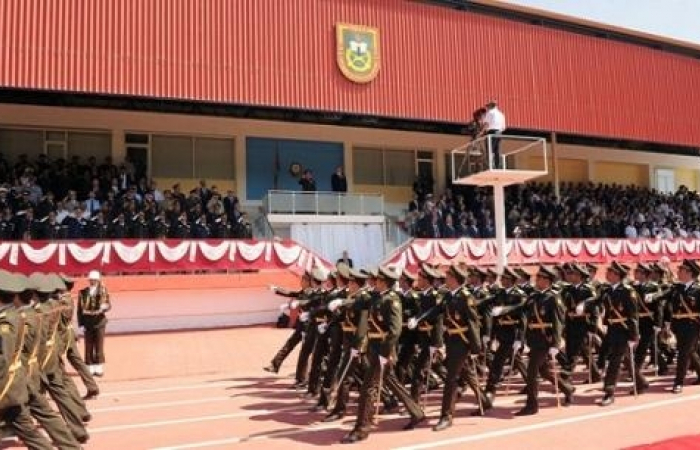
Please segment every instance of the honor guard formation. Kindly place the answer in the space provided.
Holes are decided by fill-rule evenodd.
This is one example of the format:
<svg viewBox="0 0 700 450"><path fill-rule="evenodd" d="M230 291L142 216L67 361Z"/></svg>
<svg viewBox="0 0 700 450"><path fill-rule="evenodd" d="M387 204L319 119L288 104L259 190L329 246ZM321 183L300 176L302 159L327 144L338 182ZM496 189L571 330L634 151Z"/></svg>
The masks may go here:
<svg viewBox="0 0 700 450"><path fill-rule="evenodd" d="M90 439L85 425L92 419L85 402L99 395L99 388L93 376L102 376L104 372L104 337L107 320L106 315L111 306L108 292L100 280L100 272L92 271L88 276L90 285L81 291L77 300L77 315L80 328L84 332L87 364L81 357L77 347L78 336L73 326L74 302L72 292L74 280L62 274L33 273L29 276L0 271L0 416L2 430L14 434L30 449L78 449ZM66 371L66 361L77 371L88 393L81 398L77 387ZM46 433L38 432L37 423ZM49 402L50 397L57 410Z"/></svg>
<svg viewBox="0 0 700 450"><path fill-rule="evenodd" d="M441 413L432 430L440 431L452 426L458 398L470 396L475 404L471 416L486 416L501 394L508 395L517 376L523 378L525 387L518 393L527 397L524 405L515 416L538 414L540 379L553 385L558 408L576 404L576 382L602 383L601 407L613 405L622 371L633 381L629 395L640 396L650 387L643 371L653 367L656 375L666 375L675 359L675 377L669 391L681 394L689 366L699 375L694 384L700 384L700 354L697 343L700 332L700 266L693 260L684 260L673 275L667 263L639 263L633 268L615 261L607 267L604 282L596 280L596 265L571 263L553 267L540 266L533 279L523 267L505 268L500 275L490 270L453 264L445 269L422 263L416 273L382 266L376 270L355 270L340 262L330 274L318 268L304 274L297 292L272 286L275 293L291 299L282 305L282 312L299 311L293 332L265 370L276 374L291 351L301 343L293 388L305 391L304 398L317 401L311 412L325 412L324 423L344 418L353 388L359 392L355 426L340 442L352 443L366 439L381 413L403 410L409 415L404 430L411 430L426 421L425 408L429 391L442 388Z"/></svg>

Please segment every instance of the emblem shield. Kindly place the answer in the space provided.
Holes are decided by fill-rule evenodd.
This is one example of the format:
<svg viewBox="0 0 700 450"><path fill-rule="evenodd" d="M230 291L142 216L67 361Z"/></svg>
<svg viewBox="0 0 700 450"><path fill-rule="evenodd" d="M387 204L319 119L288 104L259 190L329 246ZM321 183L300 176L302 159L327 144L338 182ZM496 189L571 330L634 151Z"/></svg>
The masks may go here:
<svg viewBox="0 0 700 450"><path fill-rule="evenodd" d="M336 26L337 55L336 60L339 68L345 77L356 83L367 83L376 78L380 67L380 53L379 32L378 28L339 23Z"/></svg>

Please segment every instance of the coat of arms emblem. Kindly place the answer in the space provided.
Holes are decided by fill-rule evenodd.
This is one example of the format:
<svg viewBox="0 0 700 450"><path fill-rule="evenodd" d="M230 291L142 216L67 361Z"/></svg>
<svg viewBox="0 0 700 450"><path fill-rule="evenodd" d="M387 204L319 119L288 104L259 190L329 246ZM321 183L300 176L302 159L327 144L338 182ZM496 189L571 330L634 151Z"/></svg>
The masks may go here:
<svg viewBox="0 0 700 450"><path fill-rule="evenodd" d="M379 30L375 28L339 23L336 27L337 53L337 63L344 76L355 83L366 83L371 81L377 76L380 66L380 55Z"/></svg>

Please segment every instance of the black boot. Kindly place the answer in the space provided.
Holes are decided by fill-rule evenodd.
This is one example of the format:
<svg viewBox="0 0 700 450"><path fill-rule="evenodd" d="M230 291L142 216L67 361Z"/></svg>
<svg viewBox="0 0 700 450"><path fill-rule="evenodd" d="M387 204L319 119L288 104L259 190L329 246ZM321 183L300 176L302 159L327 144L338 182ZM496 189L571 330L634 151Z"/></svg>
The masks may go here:
<svg viewBox="0 0 700 450"><path fill-rule="evenodd" d="M613 393L607 392L604 396L601 402L601 406L604 407L608 406L614 403L614 397Z"/></svg>
<svg viewBox="0 0 700 450"><path fill-rule="evenodd" d="M446 429L452 426L452 418L448 416L442 416L437 424L433 427L433 431L441 431Z"/></svg>

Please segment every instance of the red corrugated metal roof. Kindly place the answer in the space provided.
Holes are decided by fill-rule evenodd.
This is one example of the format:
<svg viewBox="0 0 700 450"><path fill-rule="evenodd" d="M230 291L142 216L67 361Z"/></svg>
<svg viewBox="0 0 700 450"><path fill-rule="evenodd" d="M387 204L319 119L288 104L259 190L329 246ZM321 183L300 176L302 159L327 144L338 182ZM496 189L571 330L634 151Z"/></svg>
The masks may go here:
<svg viewBox="0 0 700 450"><path fill-rule="evenodd" d="M626 138L691 145L700 143L700 128L694 123L700 115L700 60L619 42L604 40L518 22L400 0L263 0L247 1L209 0L117 0L94 2L79 0L31 0L0 2L0 86L174 98L337 111L452 122L468 121L472 110L492 96L499 99L511 126L619 138ZM378 27L381 35L382 66L377 79L368 84L357 85L345 79L336 66L335 25L337 21Z"/></svg>

